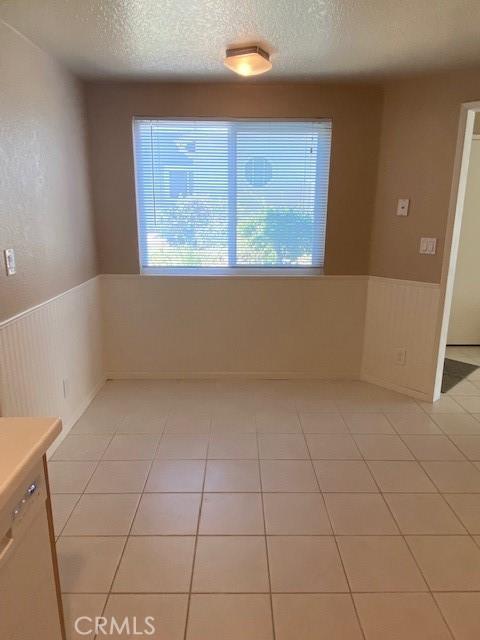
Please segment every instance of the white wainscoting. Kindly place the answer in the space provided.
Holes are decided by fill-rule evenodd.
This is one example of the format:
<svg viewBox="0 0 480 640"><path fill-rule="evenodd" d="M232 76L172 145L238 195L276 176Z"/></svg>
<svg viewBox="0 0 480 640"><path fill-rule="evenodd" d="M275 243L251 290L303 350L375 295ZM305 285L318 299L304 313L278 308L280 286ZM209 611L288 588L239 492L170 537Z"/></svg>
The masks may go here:
<svg viewBox="0 0 480 640"><path fill-rule="evenodd" d="M63 437L88 405L105 380L103 363L100 282L96 277L56 297L22 313L0 324L0 416L61 416L64 424ZM64 379L68 386L66 398L64 394Z"/></svg>
<svg viewBox="0 0 480 640"><path fill-rule="evenodd" d="M436 359L435 348L435 333L438 319L440 298L440 285L375 277L370 277L368 282L367 305L365 323L363 357L361 379L430 401L433 397L434 375ZM396 363L396 351L403 348L407 351L405 365Z"/></svg>
<svg viewBox="0 0 480 640"><path fill-rule="evenodd" d="M297 277L171 277L106 275L101 277L104 312L104 343L107 378L149 377L213 377L217 376L359 378L361 365L367 278L351 276Z"/></svg>
<svg viewBox="0 0 480 640"><path fill-rule="evenodd" d="M0 324L0 415L61 415L66 433L89 403L106 378L211 377L218 376L336 378L361 379L428 400L433 397L434 341L440 293L438 285L370 277L263 278L259 277L159 277L109 275L97 277L57 297ZM398 348L407 348L406 365L395 364L395 353ZM70 392L64 397L63 382L66 378Z"/></svg>

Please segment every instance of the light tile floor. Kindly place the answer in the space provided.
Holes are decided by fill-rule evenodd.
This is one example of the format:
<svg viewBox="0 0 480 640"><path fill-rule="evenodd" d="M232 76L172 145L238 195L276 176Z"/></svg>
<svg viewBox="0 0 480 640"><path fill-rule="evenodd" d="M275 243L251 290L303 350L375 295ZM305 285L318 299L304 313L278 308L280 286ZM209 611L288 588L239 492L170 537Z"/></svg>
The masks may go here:
<svg viewBox="0 0 480 640"><path fill-rule="evenodd" d="M475 376L456 393L454 387L436 407L360 382L292 382L278 381L226 382L124 381L108 382L49 461L61 579L70 638L94 636L73 634L73 620L79 616L155 617L156 639L167 640L478 640L480 630L480 413L470 412L464 398L480 400L480 376Z"/></svg>

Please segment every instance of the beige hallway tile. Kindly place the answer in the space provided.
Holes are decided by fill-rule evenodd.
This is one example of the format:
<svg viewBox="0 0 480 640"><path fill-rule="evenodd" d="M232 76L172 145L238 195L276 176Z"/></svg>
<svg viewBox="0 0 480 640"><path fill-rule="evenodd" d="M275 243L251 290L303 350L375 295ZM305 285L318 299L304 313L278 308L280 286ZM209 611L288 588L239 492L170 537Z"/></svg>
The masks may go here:
<svg viewBox="0 0 480 640"><path fill-rule="evenodd" d="M256 412L255 417L256 428L258 433L287 433L297 433L301 432L300 422L296 413L285 411L263 410Z"/></svg>
<svg viewBox="0 0 480 640"><path fill-rule="evenodd" d="M199 534L204 535L260 535L264 533L264 526L261 495L256 493L204 493L203 500Z"/></svg>
<svg viewBox="0 0 480 640"><path fill-rule="evenodd" d="M256 492L260 491L260 482L258 462L251 460L230 460L226 461L214 460L209 460L207 464L205 484L205 492Z"/></svg>
<svg viewBox="0 0 480 640"><path fill-rule="evenodd" d="M67 494L82 494L96 467L97 463L93 461L80 462L72 461L48 461L48 468L49 480L50 488L52 493Z"/></svg>
<svg viewBox="0 0 480 640"><path fill-rule="evenodd" d="M145 492L201 492L203 486L205 467L205 461L190 460L170 461L155 461L152 466L145 488Z"/></svg>
<svg viewBox="0 0 480 640"><path fill-rule="evenodd" d="M370 461L368 465L382 492L418 493L437 492L436 488L418 462L402 461Z"/></svg>
<svg viewBox="0 0 480 640"><path fill-rule="evenodd" d="M102 456L108 445L111 439L111 435L68 435L56 450L51 459L54 460L61 460L66 461L75 460L79 461L84 460L99 460Z"/></svg>
<svg viewBox="0 0 480 640"><path fill-rule="evenodd" d="M476 436L466 435L459 435L455 436L452 436L452 439L455 444L463 453L469 460L480 461L480 435Z"/></svg>
<svg viewBox="0 0 480 640"><path fill-rule="evenodd" d="M455 399L460 405L462 407L467 411L471 413L476 413L480 412L480 396L456 396Z"/></svg>
<svg viewBox="0 0 480 640"><path fill-rule="evenodd" d="M434 403L420 402L420 406L424 409L425 412L432 415L445 414L463 413L464 409L452 398L443 394L440 399Z"/></svg>
<svg viewBox="0 0 480 640"><path fill-rule="evenodd" d="M358 614L367 640L451 640L451 636L431 595L420 593L416 594L402 593L376 593L374 594L355 594L354 598Z"/></svg>
<svg viewBox="0 0 480 640"><path fill-rule="evenodd" d="M262 460L260 463L262 486L263 491L268 492L315 492L319 490L311 461L269 460Z"/></svg>
<svg viewBox="0 0 480 640"><path fill-rule="evenodd" d="M57 543L57 551L61 586L62 592L73 593L108 593L125 543L125 538L119 537L61 537Z"/></svg>
<svg viewBox="0 0 480 640"><path fill-rule="evenodd" d="M381 495L377 494L366 494L330 493L325 495L326 506L331 520L334 533L338 535L398 534L399 530L386 505Z"/></svg>
<svg viewBox="0 0 480 640"><path fill-rule="evenodd" d="M201 495L197 493L147 493L142 496L132 529L132 535L196 535L198 519L200 509Z"/></svg>
<svg viewBox="0 0 480 640"><path fill-rule="evenodd" d="M216 594L212 595L200 594L193 594L191 598L187 636L187 640L273 640L270 600L267 594Z"/></svg>
<svg viewBox="0 0 480 640"><path fill-rule="evenodd" d="M309 459L309 454L306 445L304 436L301 434L258 434L259 457L262 459Z"/></svg>
<svg viewBox="0 0 480 640"><path fill-rule="evenodd" d="M461 452L446 436L426 435L411 435L409 436L403 436L403 440L417 460L423 461L438 460L464 460L465 458Z"/></svg>
<svg viewBox="0 0 480 640"><path fill-rule="evenodd" d="M352 436L348 435L322 434L308 434L306 437L307 443L312 459L352 460L361 459L361 455Z"/></svg>
<svg viewBox="0 0 480 640"><path fill-rule="evenodd" d="M427 587L403 538L399 536L348 536L337 538L338 545L350 586L353 592L371 592L380 591L393 592L426 591Z"/></svg>
<svg viewBox="0 0 480 640"><path fill-rule="evenodd" d="M252 593L269 591L265 540L263 536L229 536L225 537L215 536L201 536L198 538L192 588L193 592L248 592Z"/></svg>
<svg viewBox="0 0 480 640"><path fill-rule="evenodd" d="M211 427L211 416L208 412L203 414L195 410L189 411L178 410L171 413L166 420L165 429L165 433L188 434L209 434Z"/></svg>
<svg viewBox="0 0 480 640"><path fill-rule="evenodd" d="M319 396L318 394L308 394L296 399L295 404L299 413L332 413L338 410L335 400L332 398Z"/></svg>
<svg viewBox="0 0 480 640"><path fill-rule="evenodd" d="M445 618L453 633L456 640L478 640L480 637L480 593L435 593L434 596Z"/></svg>
<svg viewBox="0 0 480 640"><path fill-rule="evenodd" d="M276 637L277 640L363 640L363 635L358 622L351 596L346 594L273 594L273 607Z"/></svg>
<svg viewBox="0 0 480 640"><path fill-rule="evenodd" d="M323 492L378 492L378 489L368 467L365 462L361 461L314 461L314 468L319 482L320 488Z"/></svg>
<svg viewBox="0 0 480 640"><path fill-rule="evenodd" d="M207 456L207 452L209 439L209 435L188 435L167 433L162 436L156 455L157 459L205 459Z"/></svg>
<svg viewBox="0 0 480 640"><path fill-rule="evenodd" d="M103 460L151 460L155 457L155 453L161 436L144 434L139 435L119 434L114 436L103 456Z"/></svg>
<svg viewBox="0 0 480 640"><path fill-rule="evenodd" d="M86 489L86 493L138 493L142 492L150 469L151 463L148 461L101 461L96 469L89 482Z"/></svg>
<svg viewBox="0 0 480 640"><path fill-rule="evenodd" d="M75 424L71 431L72 435L88 434L103 435L114 434L122 423L124 419L125 410L121 409L114 409L109 413L108 411L102 412L88 408Z"/></svg>
<svg viewBox="0 0 480 640"><path fill-rule="evenodd" d="M62 599L65 625L67 640L81 640L79 639L93 640L95 635L94 628L94 618L101 616L107 598L107 594L63 594ZM76 633L75 624L80 617L84 619L78 620L77 627L80 633Z"/></svg>
<svg viewBox="0 0 480 640"><path fill-rule="evenodd" d="M113 594L109 596L104 615L109 623L113 617L121 624L127 618L129 626L130 634L113 632L107 636L113 639L121 639L141 637L147 637L153 640L183 640L186 620L188 595L175 594ZM134 630L134 620L136 620L136 634ZM146 620L151 624L146 624Z"/></svg>
<svg viewBox="0 0 480 640"><path fill-rule="evenodd" d="M140 496L136 494L85 494L80 499L63 531L63 535L74 536L114 536L119 535L126 536L129 532L130 528Z"/></svg>
<svg viewBox="0 0 480 640"><path fill-rule="evenodd" d="M472 382L466 379L456 383L452 388L447 391L447 395L451 396L455 398L458 396L479 396L479 390L477 386Z"/></svg>
<svg viewBox="0 0 480 640"><path fill-rule="evenodd" d="M403 460L410 460L414 457L399 437L395 435L356 435L354 438L364 458L368 460L388 460L392 461Z"/></svg>
<svg viewBox="0 0 480 640"><path fill-rule="evenodd" d="M257 444L257 439L255 434L243 433L214 433L211 437L208 453L209 459L255 459L258 457Z"/></svg>
<svg viewBox="0 0 480 640"><path fill-rule="evenodd" d="M56 537L60 534L75 506L80 498L80 494L52 494L51 499L53 522Z"/></svg>
<svg viewBox="0 0 480 640"><path fill-rule="evenodd" d="M423 413L390 413L386 414L388 419L392 424L397 433L401 435L415 435L441 434L439 427L434 423L430 416Z"/></svg>
<svg viewBox="0 0 480 640"><path fill-rule="evenodd" d="M403 534L466 534L465 530L441 495L435 494L385 494L384 496Z"/></svg>
<svg viewBox="0 0 480 640"><path fill-rule="evenodd" d="M142 434L161 435L165 428L165 416L154 413L152 414L143 412L128 414L120 424L117 430L117 433L122 434Z"/></svg>
<svg viewBox="0 0 480 640"><path fill-rule="evenodd" d="M316 493L263 493L266 530L267 534L284 535L328 535L332 533L327 513L321 495Z"/></svg>
<svg viewBox="0 0 480 640"><path fill-rule="evenodd" d="M476 468L471 462L463 461L445 461L441 462L423 462L422 465L430 477L441 492L450 493L459 493L480 492L480 470Z"/></svg>
<svg viewBox="0 0 480 640"><path fill-rule="evenodd" d="M390 423L382 413L368 413L362 412L360 413L344 413L343 417L347 424L349 431L353 434L393 434L395 433Z"/></svg>
<svg viewBox="0 0 480 640"><path fill-rule="evenodd" d="M464 525L471 534L480 534L480 494L450 494L445 496L445 498Z"/></svg>
<svg viewBox="0 0 480 640"><path fill-rule="evenodd" d="M434 420L444 433L451 435L480 435L480 422L470 415L466 414L441 414L433 416Z"/></svg>
<svg viewBox="0 0 480 640"><path fill-rule="evenodd" d="M216 409L212 418L211 430L213 434L232 434L236 433L243 434L256 434L256 428L254 412L229 408L227 409Z"/></svg>
<svg viewBox="0 0 480 640"><path fill-rule="evenodd" d="M195 537L129 537L112 589L114 593L157 592L188 592L189 588L193 559Z"/></svg>
<svg viewBox="0 0 480 640"><path fill-rule="evenodd" d="M272 592L338 592L347 591L348 587L336 545L333 536L271 536L267 538Z"/></svg>
<svg viewBox="0 0 480 640"><path fill-rule="evenodd" d="M348 434L349 432L346 424L340 413L336 412L328 413L323 413L301 413L300 416L301 425L304 433L335 434Z"/></svg>
<svg viewBox="0 0 480 640"><path fill-rule="evenodd" d="M480 591L480 550L469 536L407 536L406 540L422 571L432 591Z"/></svg>

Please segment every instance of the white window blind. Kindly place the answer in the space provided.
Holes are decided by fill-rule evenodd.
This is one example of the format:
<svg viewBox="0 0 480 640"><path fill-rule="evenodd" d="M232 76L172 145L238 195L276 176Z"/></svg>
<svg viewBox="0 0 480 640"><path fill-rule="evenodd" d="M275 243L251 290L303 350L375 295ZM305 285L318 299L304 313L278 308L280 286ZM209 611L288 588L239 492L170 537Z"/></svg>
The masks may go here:
<svg viewBox="0 0 480 640"><path fill-rule="evenodd" d="M140 259L142 270L169 268L282 268L323 267L331 139L331 121L182 121L134 118L134 138Z"/></svg>

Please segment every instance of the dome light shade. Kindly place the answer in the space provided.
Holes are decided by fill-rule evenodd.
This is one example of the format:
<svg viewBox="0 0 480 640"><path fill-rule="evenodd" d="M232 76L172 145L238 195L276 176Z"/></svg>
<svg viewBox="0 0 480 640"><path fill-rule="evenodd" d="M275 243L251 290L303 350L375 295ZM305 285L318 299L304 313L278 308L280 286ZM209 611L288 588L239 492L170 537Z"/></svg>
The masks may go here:
<svg viewBox="0 0 480 640"><path fill-rule="evenodd" d="M271 69L272 65L269 54L261 48L256 46L227 49L226 53L226 57L224 61L225 66L241 76L252 76L261 74Z"/></svg>

